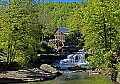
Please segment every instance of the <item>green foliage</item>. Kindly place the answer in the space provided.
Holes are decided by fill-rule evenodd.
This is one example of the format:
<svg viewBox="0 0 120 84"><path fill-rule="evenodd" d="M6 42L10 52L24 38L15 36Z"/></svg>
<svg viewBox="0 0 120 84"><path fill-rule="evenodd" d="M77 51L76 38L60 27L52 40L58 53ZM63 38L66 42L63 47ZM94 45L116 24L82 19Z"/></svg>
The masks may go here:
<svg viewBox="0 0 120 84"><path fill-rule="evenodd" d="M70 32L70 34L66 36L66 41L67 45L78 45L83 46L84 44L84 48L88 49L90 54L91 54L88 59L93 68L94 67L105 69L108 69L115 68L115 66L113 66L119 62L116 62L116 57L120 55L120 40L119 42L120 36L120 4L119 0L114 0L114 2L111 0L89 0L85 2L73 2L69 3L63 2L48 2L44 3L44 1L36 3L35 0L10 0L9 4L3 1L4 0L0 0L0 2L2 1L2 5L0 5L0 48L2 55L7 58L8 63L12 61L17 61L21 65L27 64L30 60L35 60L37 55L38 50L39 52L49 52L52 48L52 46L51 46L47 43L49 39L54 39L53 35L57 27L65 27L69 28Z"/></svg>
<svg viewBox="0 0 120 84"><path fill-rule="evenodd" d="M64 45L74 45L79 46L77 45L82 46L84 45L84 40L83 36L80 32L79 30L73 30L75 31L71 31L68 35L67 34L65 38L66 44ZM74 40L73 41L73 39L74 39Z"/></svg>
<svg viewBox="0 0 120 84"><path fill-rule="evenodd" d="M28 60L32 60L36 59L37 54L37 50L39 50L41 45L40 44L40 38L42 25L39 21L38 15L35 14L38 12L40 12L33 7L35 6L29 6L31 5L27 2L22 2L18 0L19 1L15 0L17 1L11 1L9 5L0 13L0 27L1 25L0 32L0 49L4 54L5 57L7 57L7 62L9 63L15 61L19 62L21 66L22 65L26 64L30 61Z"/></svg>
<svg viewBox="0 0 120 84"><path fill-rule="evenodd" d="M40 42L42 43L41 47L43 47L41 48L45 50L41 51L43 53L51 53L53 49L52 46L53 48L53 46L46 42Z"/></svg>
<svg viewBox="0 0 120 84"><path fill-rule="evenodd" d="M116 65L116 67L118 70L119 72L120 70L120 63L119 61Z"/></svg>
<svg viewBox="0 0 120 84"><path fill-rule="evenodd" d="M85 35L85 47L89 49L91 53L89 53L94 55L92 56L91 56L87 59L89 60L91 65L95 67L104 69L108 69L110 70L111 68L116 69L114 65L115 63L116 65L116 56L119 56L119 52L120 50L118 42L119 43L118 39L120 36L119 37L120 31L119 33L120 26L119 19L119 15L118 15L120 12L118 12L119 7L118 4L120 4L118 0L117 0L114 2L111 1L113 0L103 0L105 1L97 0L89 0L87 4L88 4L84 11L83 12L84 15L83 24L84 29L83 27L82 33Z"/></svg>

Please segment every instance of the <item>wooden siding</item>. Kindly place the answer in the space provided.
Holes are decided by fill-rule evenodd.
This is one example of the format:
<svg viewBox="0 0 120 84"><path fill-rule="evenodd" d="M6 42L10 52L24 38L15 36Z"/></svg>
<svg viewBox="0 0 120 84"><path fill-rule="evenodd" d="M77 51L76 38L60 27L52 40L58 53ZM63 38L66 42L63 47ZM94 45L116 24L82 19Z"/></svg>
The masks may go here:
<svg viewBox="0 0 120 84"><path fill-rule="evenodd" d="M64 34L58 30L57 30L55 34L55 40L60 40L61 42L65 42Z"/></svg>

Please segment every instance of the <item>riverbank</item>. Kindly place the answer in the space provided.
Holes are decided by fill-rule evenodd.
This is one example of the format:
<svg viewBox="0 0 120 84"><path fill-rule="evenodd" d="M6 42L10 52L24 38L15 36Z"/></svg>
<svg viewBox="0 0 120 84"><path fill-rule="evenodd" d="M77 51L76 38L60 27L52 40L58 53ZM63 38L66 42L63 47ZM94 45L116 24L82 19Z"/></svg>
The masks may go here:
<svg viewBox="0 0 120 84"><path fill-rule="evenodd" d="M7 83L20 83L33 82L44 81L53 79L60 75L61 75L58 71L54 71L56 70L52 68L50 69L49 70L49 71L47 71L37 68L33 68L29 69L25 69L14 71L1 71L0 74L0 84ZM49 73L50 70L52 71L50 72Z"/></svg>
<svg viewBox="0 0 120 84"><path fill-rule="evenodd" d="M98 76L107 76L112 81L116 82L120 84L120 72L117 72L117 73L112 73L112 72L100 71L101 70L89 71L89 76L96 76L97 74ZM117 73L118 73L118 74ZM117 75L116 74L117 74Z"/></svg>

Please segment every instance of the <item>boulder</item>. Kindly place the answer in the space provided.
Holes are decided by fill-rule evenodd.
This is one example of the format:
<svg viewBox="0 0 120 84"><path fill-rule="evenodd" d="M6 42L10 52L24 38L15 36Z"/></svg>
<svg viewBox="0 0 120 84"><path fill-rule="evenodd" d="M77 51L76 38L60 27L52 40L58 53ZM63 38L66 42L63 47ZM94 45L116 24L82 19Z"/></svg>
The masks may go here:
<svg viewBox="0 0 120 84"><path fill-rule="evenodd" d="M116 80L119 84L120 82L120 72L118 72L118 75Z"/></svg>
<svg viewBox="0 0 120 84"><path fill-rule="evenodd" d="M40 67L40 69L46 72L53 73L58 73L58 71L50 65L46 64L42 64Z"/></svg>
<svg viewBox="0 0 120 84"><path fill-rule="evenodd" d="M118 76L116 80L119 84L120 82L120 78Z"/></svg>

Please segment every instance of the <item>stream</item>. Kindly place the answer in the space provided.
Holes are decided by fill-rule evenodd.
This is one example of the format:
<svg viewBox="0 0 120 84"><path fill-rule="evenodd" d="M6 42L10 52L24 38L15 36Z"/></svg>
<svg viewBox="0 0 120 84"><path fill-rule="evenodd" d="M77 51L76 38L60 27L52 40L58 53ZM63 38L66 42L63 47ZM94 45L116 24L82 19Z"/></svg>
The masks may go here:
<svg viewBox="0 0 120 84"><path fill-rule="evenodd" d="M25 84L117 84L119 83L115 83L111 81L109 77L97 75L95 76L88 76L90 75L86 72L80 72L74 73L76 72L72 72L66 71L68 72L64 72L63 75L60 76L55 78L55 79L47 81L38 82L34 82L24 83Z"/></svg>

